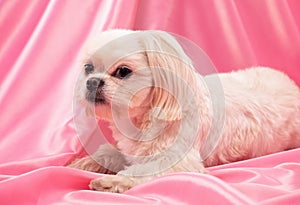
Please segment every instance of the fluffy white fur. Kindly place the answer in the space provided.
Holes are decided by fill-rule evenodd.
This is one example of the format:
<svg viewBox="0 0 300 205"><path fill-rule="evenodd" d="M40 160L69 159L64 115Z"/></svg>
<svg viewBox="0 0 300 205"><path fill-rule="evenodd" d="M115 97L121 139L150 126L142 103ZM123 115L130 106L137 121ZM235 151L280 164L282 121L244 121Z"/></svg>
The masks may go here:
<svg viewBox="0 0 300 205"><path fill-rule="evenodd" d="M110 123L116 145L103 145L92 155L75 161L69 166L81 169L103 173L118 173L91 180L90 188L95 190L117 192L123 192L138 184L157 176L175 172L197 172L206 173L205 167L247 159L298 147L300 146L300 91L294 82L283 73L269 68L257 67L231 73L216 75L221 82L225 97L220 97L220 103L225 105L223 113L215 113L209 90L205 82L213 76L206 77L200 76L193 67L192 63L179 44L171 35L160 31L142 31L113 30L104 32L91 43L86 52L83 65L88 63L94 65L95 71L89 74L82 74L76 92L78 101L84 106L88 114L94 114L97 118L106 120ZM100 94L106 99L106 103L94 104L86 100L86 83L91 77L102 78L105 82ZM124 79L119 79L112 75L120 65L125 65L131 69L132 73ZM201 158L206 142L217 144L208 157ZM218 141L211 140L210 135L214 132L221 135ZM215 130L211 130L215 122L220 123L219 133ZM225 120L213 122L215 117Z"/></svg>

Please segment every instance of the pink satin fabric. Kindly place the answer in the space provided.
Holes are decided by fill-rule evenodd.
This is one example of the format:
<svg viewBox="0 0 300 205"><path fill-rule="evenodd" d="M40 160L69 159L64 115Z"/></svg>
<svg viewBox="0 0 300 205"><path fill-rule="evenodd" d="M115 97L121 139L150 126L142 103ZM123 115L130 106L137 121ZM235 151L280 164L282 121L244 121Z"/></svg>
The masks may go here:
<svg viewBox="0 0 300 205"><path fill-rule="evenodd" d="M136 187L123 194L115 194L90 191L88 185L90 180L101 175L62 167L77 155L83 155L82 147L78 138L73 120L72 104L74 88L80 69L78 56L83 44L88 37L109 28L148 29L159 29L183 35L198 44L209 56L219 72L235 70L257 65L269 66L284 71L300 85L300 0L276 1L247 0L239 1L175 0L105 1L91 0L87 1L75 0L48 1L43 0L19 1L1 0L0 5L0 138L0 204L9 204L167 204L300 204L300 148L255 159L210 168L210 175L194 173L178 173L158 178Z"/></svg>

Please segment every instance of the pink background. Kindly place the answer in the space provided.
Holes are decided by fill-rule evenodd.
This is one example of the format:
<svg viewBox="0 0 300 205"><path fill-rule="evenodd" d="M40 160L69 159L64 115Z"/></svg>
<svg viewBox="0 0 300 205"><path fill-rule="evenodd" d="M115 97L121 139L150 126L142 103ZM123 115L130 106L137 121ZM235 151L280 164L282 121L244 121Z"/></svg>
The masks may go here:
<svg viewBox="0 0 300 205"><path fill-rule="evenodd" d="M197 43L209 56L219 72L235 70L257 65L269 66L284 71L300 85L300 1L296 0L189 0L185 1L177 0L136 0L128 1L112 0L108 1L92 0L65 0L51 1L41 0L19 1L1 0L0 5L0 161L0 204L115 204L121 202L125 204L174 204L178 203L191 204L211 204L215 203L230 204L300 204L300 149L288 151L242 162L210 168L212 176L193 173L178 173L153 180L137 187L121 195L89 191L88 186L90 180L101 175L67 168L62 166L80 153L81 149L73 121L72 101L75 84L80 71L78 55L83 44L87 38L109 28L150 29L159 29L182 35Z"/></svg>

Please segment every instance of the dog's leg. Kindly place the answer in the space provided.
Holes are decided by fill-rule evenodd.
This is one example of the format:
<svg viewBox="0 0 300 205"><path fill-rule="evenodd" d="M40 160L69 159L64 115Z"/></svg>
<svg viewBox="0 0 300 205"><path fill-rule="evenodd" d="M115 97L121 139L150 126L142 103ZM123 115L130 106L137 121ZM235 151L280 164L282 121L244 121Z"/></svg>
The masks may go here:
<svg viewBox="0 0 300 205"><path fill-rule="evenodd" d="M100 173L107 174L115 174L117 173L113 172L106 168L102 166L90 156L88 156L83 158L74 160L71 164L68 165L68 167L74 168L87 171Z"/></svg>
<svg viewBox="0 0 300 205"><path fill-rule="evenodd" d="M108 174L115 174L124 169L125 165L126 165L126 161L122 154L116 149L111 145L107 144L105 144L100 146L98 150L91 156L89 156L73 161L68 167L84 170L94 172Z"/></svg>
<svg viewBox="0 0 300 205"><path fill-rule="evenodd" d="M190 172L207 173L207 172L203 165L199 154L194 150L192 150L184 157L177 163L172 161L170 164L168 159L172 159L170 155L167 159L161 158L155 161L148 162L143 164L136 164L129 167L125 170L121 171L116 175L106 176L92 180L90 184L90 188L94 190L121 193L139 184L149 180L155 177L161 176L166 174L178 172ZM171 167L165 166L164 163L169 163Z"/></svg>

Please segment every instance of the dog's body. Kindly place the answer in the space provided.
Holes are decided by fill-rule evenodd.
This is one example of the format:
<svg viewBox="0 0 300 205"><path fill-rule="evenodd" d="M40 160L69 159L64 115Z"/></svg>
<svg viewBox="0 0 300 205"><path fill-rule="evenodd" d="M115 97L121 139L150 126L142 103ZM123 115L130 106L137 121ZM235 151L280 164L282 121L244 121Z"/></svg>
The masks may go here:
<svg viewBox="0 0 300 205"><path fill-rule="evenodd" d="M263 67L256 67L241 71L224 74L219 75L224 90L226 109L225 121L221 139L215 151L204 162L205 166L211 166L261 156L268 154L298 147L300 146L300 95L299 88L285 75L278 71Z"/></svg>
<svg viewBox="0 0 300 205"><path fill-rule="evenodd" d="M106 191L122 192L148 179L168 173L186 171L206 173L205 167L247 159L293 148L300 147L300 91L294 82L281 72L262 67L251 68L246 70L212 76L203 77L196 73L192 67L189 59L175 40L170 36L162 32L145 31L139 32L114 30L106 32L102 37L106 39L96 46L105 46L103 50L92 50L85 62L85 73L81 80L79 99L89 110L91 105L95 106L95 116L109 121L116 141L116 145L102 145L94 155L76 161L69 166L81 169L103 173L119 173L115 175L107 176L91 181L91 189ZM217 114L206 83L217 76L220 81L225 95L219 99L224 105L222 112ZM113 40L127 34L132 35L131 41ZM126 120L132 121L130 125L120 126ZM108 63L106 57L113 59ZM202 145L209 142L207 147ZM109 42L108 47L104 44Z"/></svg>

